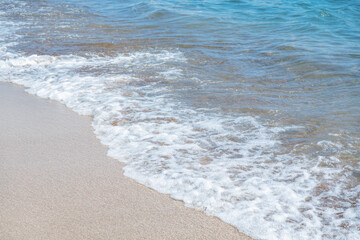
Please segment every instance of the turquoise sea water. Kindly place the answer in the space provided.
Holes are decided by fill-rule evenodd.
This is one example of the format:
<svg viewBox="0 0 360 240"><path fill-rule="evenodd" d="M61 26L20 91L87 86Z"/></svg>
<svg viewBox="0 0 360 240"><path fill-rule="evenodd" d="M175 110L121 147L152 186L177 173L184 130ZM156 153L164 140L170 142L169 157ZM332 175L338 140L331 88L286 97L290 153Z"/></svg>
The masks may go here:
<svg viewBox="0 0 360 240"><path fill-rule="evenodd" d="M205 85L195 85L196 91L191 93L191 97L207 97L206 101L200 101L206 107L220 107L226 111L235 112L240 108L249 108L253 111L267 112L273 110L278 110L297 118L309 119L314 115L323 121L332 121L336 124L347 122L346 129L359 133L359 99L360 23L360 4L356 1L178 1L93 1L67 1L97 16L87 19L88 23L73 23L71 34L78 36L70 38L59 31L58 41L49 45L59 45L45 49L45 52L60 54L67 51L72 52L76 46L78 51L102 51L112 53L153 49L175 49L183 52L190 61L186 67L187 78L198 77ZM181 87L193 89L190 83L182 83ZM49 1L60 6L64 1ZM185 92L180 91L176 94L188 94L189 90ZM198 103L194 98L190 104ZM183 96L186 102L190 96ZM345 114L342 109L347 109Z"/></svg>
<svg viewBox="0 0 360 240"><path fill-rule="evenodd" d="M95 133L109 148L109 155L126 163L125 174L150 187L184 201L187 206L198 208L235 226L241 231L260 239L360 239L360 5L358 1L305 0L293 1L249 1L167 1L163 0L145 1L48 0L20 1L0 0L0 62L0 81L9 81L28 86L31 93L60 101L79 113L93 116Z"/></svg>

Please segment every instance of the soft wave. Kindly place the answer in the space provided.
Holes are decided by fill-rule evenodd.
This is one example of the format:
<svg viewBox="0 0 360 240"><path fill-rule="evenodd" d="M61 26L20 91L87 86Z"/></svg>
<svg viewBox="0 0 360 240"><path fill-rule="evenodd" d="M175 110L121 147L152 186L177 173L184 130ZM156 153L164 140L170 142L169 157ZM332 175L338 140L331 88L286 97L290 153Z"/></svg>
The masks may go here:
<svg viewBox="0 0 360 240"><path fill-rule="evenodd" d="M242 114L229 114L204 108L192 108L180 101L173 95L171 83L183 77L186 71L182 66L190 61L179 49L168 48L129 52L110 55L92 54L81 55L76 53L58 56L17 53L11 46L21 40L15 37L16 28L5 16L0 20L6 24L7 31L0 32L0 38L3 43L0 53L0 81L16 83L27 87L27 91L38 96L59 101L78 113L92 116L94 131L103 144L109 146L108 155L128 164L124 169L126 175L158 191L184 201L185 205L199 209L216 216L235 226L241 231L257 238L274 239L359 239L359 225L360 219L359 198L360 186L354 176L355 169L339 160L339 156L356 148L357 139L347 140L353 147L336 142L339 136L334 133L334 141L318 140L315 145L305 144L294 145L294 149L286 148L282 136L294 136L310 130L303 126L290 124L282 127L274 126L259 117ZM306 153L306 148L318 148L315 157Z"/></svg>

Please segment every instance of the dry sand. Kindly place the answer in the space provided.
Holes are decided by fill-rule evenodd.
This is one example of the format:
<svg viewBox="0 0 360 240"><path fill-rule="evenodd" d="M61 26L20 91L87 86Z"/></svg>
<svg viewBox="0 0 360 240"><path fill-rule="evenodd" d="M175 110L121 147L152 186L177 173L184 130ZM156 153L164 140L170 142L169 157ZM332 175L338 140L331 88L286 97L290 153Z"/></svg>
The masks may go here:
<svg viewBox="0 0 360 240"><path fill-rule="evenodd" d="M80 116L59 103L38 98L25 93L21 87L0 83L0 234L0 240L15 239L67 239L71 240L88 239L249 239L234 228L214 217L210 217L199 211L184 207L182 202L173 200L169 196L158 193L122 175L122 163L106 156L106 147L100 144L92 132L90 117Z"/></svg>

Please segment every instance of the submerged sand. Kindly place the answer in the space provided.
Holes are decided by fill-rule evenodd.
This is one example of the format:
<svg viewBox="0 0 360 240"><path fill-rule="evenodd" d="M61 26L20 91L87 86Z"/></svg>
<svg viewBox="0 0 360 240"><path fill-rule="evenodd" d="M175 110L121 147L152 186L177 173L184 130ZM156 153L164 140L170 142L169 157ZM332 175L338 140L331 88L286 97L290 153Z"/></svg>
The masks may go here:
<svg viewBox="0 0 360 240"><path fill-rule="evenodd" d="M168 196L154 191L124 176L122 170L123 164L105 155L107 150L96 138L91 129L91 118L78 115L59 103L38 98L25 93L22 88L0 82L0 240L15 239L250 239L231 226L214 217L207 216L202 212L184 207L182 202L173 200Z"/></svg>

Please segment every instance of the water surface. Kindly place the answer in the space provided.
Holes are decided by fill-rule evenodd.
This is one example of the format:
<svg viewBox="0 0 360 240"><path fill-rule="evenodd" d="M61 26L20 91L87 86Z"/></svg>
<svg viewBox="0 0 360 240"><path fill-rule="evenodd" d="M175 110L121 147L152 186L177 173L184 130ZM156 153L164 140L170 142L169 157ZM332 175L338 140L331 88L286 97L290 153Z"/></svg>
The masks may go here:
<svg viewBox="0 0 360 240"><path fill-rule="evenodd" d="M360 5L355 1L306 0L296 1L183 1L169 0L139 1L52 0L42 1L0 0L0 63L1 81L8 81L28 86L28 91L39 96L58 100L79 113L93 116L95 133L109 148L109 155L127 163L125 174L150 187L184 201L186 205L219 217L245 233L260 239L360 239L360 165Z"/></svg>

